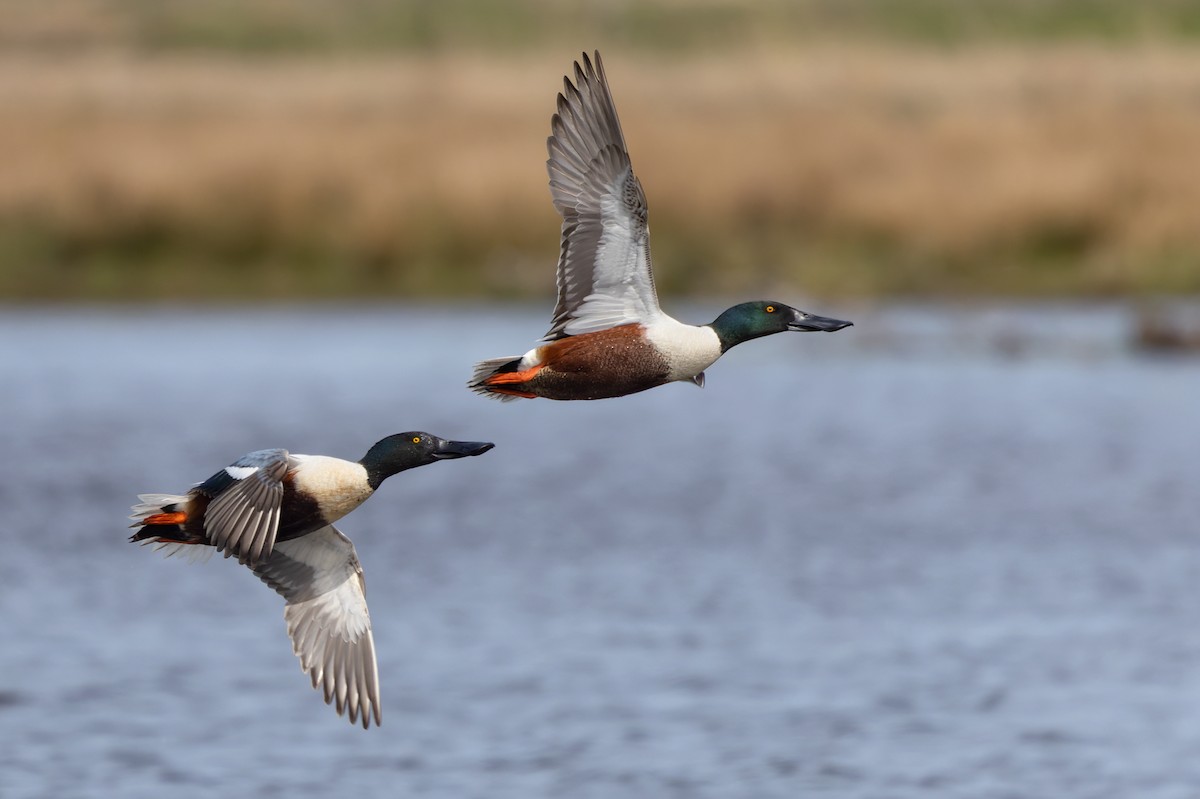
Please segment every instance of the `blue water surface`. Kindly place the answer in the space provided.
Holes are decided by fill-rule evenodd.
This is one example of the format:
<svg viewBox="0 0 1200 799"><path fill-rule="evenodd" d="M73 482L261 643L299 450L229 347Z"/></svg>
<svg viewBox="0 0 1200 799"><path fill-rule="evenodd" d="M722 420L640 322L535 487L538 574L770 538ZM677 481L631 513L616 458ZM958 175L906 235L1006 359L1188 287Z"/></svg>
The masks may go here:
<svg viewBox="0 0 1200 799"><path fill-rule="evenodd" d="M1128 321L1119 308L821 308L858 324L835 335L782 335L741 346L709 370L707 389L678 384L624 399L590 403L488 402L463 388L473 360L523 352L546 328L545 309L260 307L222 309L0 309L0 736L0 797L382 796L511 798L1080 797L1191 799L1200 794L1200 567L1200 361L1136 357L1124 345ZM402 473L338 526L355 541L366 575L382 685L384 726L364 732L339 718L310 687L286 640L279 598L231 560L194 565L125 543L128 508L139 492L180 492L246 451L272 446L355 459L383 435L413 429L497 443L488 455ZM718 303L680 315L712 319Z"/></svg>

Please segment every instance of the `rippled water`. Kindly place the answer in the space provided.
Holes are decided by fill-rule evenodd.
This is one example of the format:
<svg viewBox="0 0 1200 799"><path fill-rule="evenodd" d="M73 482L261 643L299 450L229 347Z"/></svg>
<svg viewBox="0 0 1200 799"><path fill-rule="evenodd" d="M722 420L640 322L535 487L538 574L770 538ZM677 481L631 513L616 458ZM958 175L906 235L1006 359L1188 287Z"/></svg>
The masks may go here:
<svg viewBox="0 0 1200 799"><path fill-rule="evenodd" d="M1197 520L1200 362L1138 359L1124 350L1125 317L1114 309L862 310L828 309L859 325L836 335L781 335L739 348L710 370L706 390L678 384L614 402L492 404L462 388L473 359L522 352L545 327L544 311L498 313L475 309L0 310L0 532L6 556L0 560L0 797L402 796L507 798L552 797L1196 797L1200 787L1200 537ZM342 524L364 562L380 661L385 725L368 731L352 727L321 702L290 652L278 597L229 560L193 566L126 544L126 513L137 492L182 490L248 450L273 446L356 459L382 435L412 429L497 442L493 453L401 474Z"/></svg>

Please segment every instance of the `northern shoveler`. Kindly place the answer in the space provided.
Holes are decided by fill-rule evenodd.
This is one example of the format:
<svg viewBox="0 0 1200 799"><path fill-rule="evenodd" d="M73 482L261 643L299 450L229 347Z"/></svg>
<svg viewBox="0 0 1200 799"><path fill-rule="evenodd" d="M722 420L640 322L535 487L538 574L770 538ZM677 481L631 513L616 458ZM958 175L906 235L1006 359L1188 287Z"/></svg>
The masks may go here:
<svg viewBox="0 0 1200 799"><path fill-rule="evenodd" d="M806 313L779 302L755 301L732 306L709 325L693 326L678 321L661 311L654 286L648 240L647 203L640 183L634 174L599 52L593 62L586 56L574 65L575 83L565 76L548 142L548 169L553 203L563 219L557 275L558 297L550 329L540 345L521 356L492 359L477 364L469 388L499 400L541 397L562 400L583 400L623 396L679 380L704 385L704 370L732 347L747 340L784 331L837 331L853 323Z"/></svg>
<svg viewBox="0 0 1200 799"><path fill-rule="evenodd" d="M438 461L482 454L495 446L491 443L448 441L422 431L397 434L377 442L357 463L327 456L292 454L282 448L250 452L182 495L142 494L130 517L138 528L129 541L155 545L169 556L181 552L204 557L215 551L234 556L286 600L284 616L295 654L311 677L313 687L323 686L326 704L335 701L338 715L348 712L351 723L381 723L377 665L362 571L353 543L332 525L368 499L385 479L399 472Z"/></svg>

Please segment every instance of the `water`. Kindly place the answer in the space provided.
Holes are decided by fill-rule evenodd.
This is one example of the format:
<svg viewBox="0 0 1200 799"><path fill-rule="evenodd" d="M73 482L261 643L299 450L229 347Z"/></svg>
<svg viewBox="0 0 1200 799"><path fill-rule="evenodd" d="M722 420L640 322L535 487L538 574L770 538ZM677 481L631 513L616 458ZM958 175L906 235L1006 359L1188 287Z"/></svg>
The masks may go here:
<svg viewBox="0 0 1200 799"><path fill-rule="evenodd" d="M1117 309L1070 308L843 310L859 326L835 335L783 335L745 345L710 370L706 390L678 384L618 401L489 403L462 388L473 359L521 352L546 325L543 312L463 309L6 310L0 313L0 532L6 556L0 562L0 797L414 796L528 799L532 797L1196 797L1200 785L1200 550L1195 513L1200 362L1142 359L1124 351L1125 316ZM384 726L366 732L338 718L309 687L287 645L279 598L229 560L193 566L125 543L125 517L136 492L181 490L248 450L273 446L356 459L382 435L412 429L498 444L488 455L403 473L339 526L355 541L366 572L382 682Z"/></svg>

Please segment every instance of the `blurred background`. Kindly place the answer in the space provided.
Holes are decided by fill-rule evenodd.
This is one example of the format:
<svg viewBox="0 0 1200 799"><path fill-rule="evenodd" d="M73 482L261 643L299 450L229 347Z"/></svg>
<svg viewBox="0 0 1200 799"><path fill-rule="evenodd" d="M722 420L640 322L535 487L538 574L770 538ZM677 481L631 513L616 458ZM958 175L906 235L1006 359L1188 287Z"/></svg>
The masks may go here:
<svg viewBox="0 0 1200 799"><path fill-rule="evenodd" d="M533 797L1087 797L1192 799L1200 788L1200 548L1195 540L1200 318L1200 5L1179 0L820 0L594 2L415 0L0 0L0 543L0 797L324 796ZM526 351L548 326L559 242L543 161L555 96L572 61L601 49L636 169L649 198L657 283L667 311L687 322L706 322L734 301L765 297L857 323L833 336L775 336L738 348L710 370L704 391L682 384L599 403L490 402L464 389L473 361ZM289 651L278 597L228 560L192 567L125 544L125 516L137 493L182 491L247 451L268 447L354 459L385 434L413 429L498 444L485 456L399 475L339 527L355 541L366 575L380 665L385 725L357 731L320 703Z"/></svg>
<svg viewBox="0 0 1200 799"><path fill-rule="evenodd" d="M635 165L649 194L660 283L666 293L712 294L797 284L824 296L946 296L1121 297L1200 291L1200 53L1200 7L1177 0L884 0L646 2L275 0L156 3L137 0L0 0L0 146L9 154L0 186L0 293L11 298L85 299L543 296L557 247L556 218L547 200L544 142L561 76L582 49L603 50Z"/></svg>

